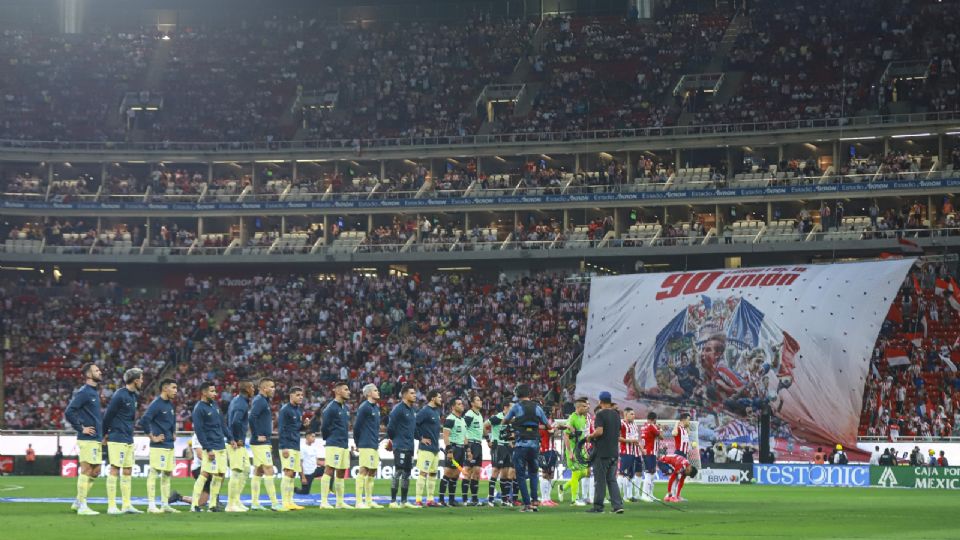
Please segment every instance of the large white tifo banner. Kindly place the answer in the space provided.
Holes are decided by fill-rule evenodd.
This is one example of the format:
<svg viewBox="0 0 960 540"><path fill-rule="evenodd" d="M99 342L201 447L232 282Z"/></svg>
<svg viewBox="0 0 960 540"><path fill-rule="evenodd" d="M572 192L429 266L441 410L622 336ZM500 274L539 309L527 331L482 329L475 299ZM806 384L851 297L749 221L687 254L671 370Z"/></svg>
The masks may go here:
<svg viewBox="0 0 960 540"><path fill-rule="evenodd" d="M700 423L701 439L737 440L755 430L758 410L769 404L774 416L771 435L778 440L855 444L869 362L881 325L914 260L901 260L825 265L808 265L601 277L592 278L584 357L577 381L578 392L594 397L601 391L610 391L621 407L633 406L641 419L651 409L664 418L675 418L679 412L691 412Z"/></svg>

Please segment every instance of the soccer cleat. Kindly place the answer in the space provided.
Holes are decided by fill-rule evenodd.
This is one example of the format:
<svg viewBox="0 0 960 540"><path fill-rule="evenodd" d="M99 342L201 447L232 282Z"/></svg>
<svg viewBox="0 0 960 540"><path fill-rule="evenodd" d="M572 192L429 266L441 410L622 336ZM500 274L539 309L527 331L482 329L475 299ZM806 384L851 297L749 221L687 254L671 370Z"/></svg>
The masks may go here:
<svg viewBox="0 0 960 540"><path fill-rule="evenodd" d="M448 504L443 500L441 500L435 503L436 508L437 507L439 507L443 508L448 507Z"/></svg>
<svg viewBox="0 0 960 540"><path fill-rule="evenodd" d="M335 507L327 502L323 502L317 507L321 510L333 510Z"/></svg>
<svg viewBox="0 0 960 540"><path fill-rule="evenodd" d="M494 501L490 500L487 501L483 504L488 507L495 507L496 505L496 503Z"/></svg>
<svg viewBox="0 0 960 540"><path fill-rule="evenodd" d="M180 511L168 505L162 505L161 510L165 513L180 513Z"/></svg>
<svg viewBox="0 0 960 540"><path fill-rule="evenodd" d="M369 509L371 508L364 503L362 502L357 502L354 508L363 510L364 509Z"/></svg>
<svg viewBox="0 0 960 540"><path fill-rule="evenodd" d="M73 510L75 511L80 509L80 506L76 500L75 499L71 505L71 510Z"/></svg>
<svg viewBox="0 0 960 540"><path fill-rule="evenodd" d="M222 506L218 505L211 505L213 506L208 506L207 511L210 512L224 512L224 508Z"/></svg>
<svg viewBox="0 0 960 540"><path fill-rule="evenodd" d="M421 501L418 500L414 502L414 506L421 508L427 506Z"/></svg>
<svg viewBox="0 0 960 540"><path fill-rule="evenodd" d="M165 512L161 509L155 506L152 505L148 507L147 512L147 513L154 514L160 514Z"/></svg>
<svg viewBox="0 0 960 540"><path fill-rule="evenodd" d="M421 507L415 504L407 502L402 505L403 508L410 509L416 509L421 508Z"/></svg>
<svg viewBox="0 0 960 540"><path fill-rule="evenodd" d="M125 514L140 514L144 513L144 512L132 506L128 506L130 507L123 508L122 511Z"/></svg>
<svg viewBox="0 0 960 540"><path fill-rule="evenodd" d="M203 512L205 511L204 507L198 506L192 506L191 508L191 512Z"/></svg>
<svg viewBox="0 0 960 540"><path fill-rule="evenodd" d="M542 504L542 506L551 507L555 507L559 505L555 502L551 500L547 500L549 501L544 501Z"/></svg>
<svg viewBox="0 0 960 540"><path fill-rule="evenodd" d="M613 510L613 513L618 514L622 514L624 513L624 509L622 508L618 508Z"/></svg>
<svg viewBox="0 0 960 540"><path fill-rule="evenodd" d="M393 501L395 502L391 502L388 506L388 508L393 509L398 509L402 508L402 505L400 503Z"/></svg>
<svg viewBox="0 0 960 540"><path fill-rule="evenodd" d="M668 495L669 496L664 497L663 502L678 502L676 498L672 496Z"/></svg>
<svg viewBox="0 0 960 540"><path fill-rule="evenodd" d="M587 503L584 501L582 500L578 500L572 504L576 505L574 506L582 507L587 506Z"/></svg>
<svg viewBox="0 0 960 540"><path fill-rule="evenodd" d="M114 506L115 507L109 507L107 511L108 516L109 515L121 515L125 513L121 511L121 510Z"/></svg>
<svg viewBox="0 0 960 540"><path fill-rule="evenodd" d="M354 509L354 507L344 502L335 505L335 509Z"/></svg>
<svg viewBox="0 0 960 540"><path fill-rule="evenodd" d="M628 498L627 501L633 503L639 502L639 499L635 497L630 497L632 498Z"/></svg>
<svg viewBox="0 0 960 540"><path fill-rule="evenodd" d="M536 511L533 506L526 505L528 506L524 506L518 511L522 513L534 512Z"/></svg>
<svg viewBox="0 0 960 540"><path fill-rule="evenodd" d="M272 510L276 512L288 512L292 510L287 506L285 505L283 506L279 506L275 508L271 507Z"/></svg>
<svg viewBox="0 0 960 540"><path fill-rule="evenodd" d="M460 507L464 505L455 500L450 500L447 504L447 506L452 507Z"/></svg>
<svg viewBox="0 0 960 540"><path fill-rule="evenodd" d="M463 506L470 507L479 506L479 503L474 501L465 501L463 504Z"/></svg>
<svg viewBox="0 0 960 540"><path fill-rule="evenodd" d="M227 513L239 513L244 511L233 505L228 505L225 509L226 514Z"/></svg>
<svg viewBox="0 0 960 540"><path fill-rule="evenodd" d="M254 504L256 505L252 505L249 509L251 511L268 511L267 507L265 507L259 504Z"/></svg>
<svg viewBox="0 0 960 540"><path fill-rule="evenodd" d="M427 501L424 503L425 507L431 508L440 506L436 501L430 500L431 501Z"/></svg>
<svg viewBox="0 0 960 540"><path fill-rule="evenodd" d="M101 513L90 509L87 505L83 505L77 508L77 515L88 516L98 515Z"/></svg>
<svg viewBox="0 0 960 540"><path fill-rule="evenodd" d="M382 505L380 505L374 502L372 502L367 505L367 506L372 509L381 509L385 507Z"/></svg>

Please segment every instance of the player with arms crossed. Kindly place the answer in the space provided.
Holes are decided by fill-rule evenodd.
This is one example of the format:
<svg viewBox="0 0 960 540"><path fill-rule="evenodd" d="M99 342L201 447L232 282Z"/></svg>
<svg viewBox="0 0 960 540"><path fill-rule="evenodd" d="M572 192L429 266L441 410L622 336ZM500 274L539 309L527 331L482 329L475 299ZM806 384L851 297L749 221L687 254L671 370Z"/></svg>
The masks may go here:
<svg viewBox="0 0 960 540"><path fill-rule="evenodd" d="M134 449L133 442L134 418L138 408L138 393L143 383L143 372L138 368L131 368L124 373L123 378L125 385L114 393L104 415L103 421L106 432L104 439L108 446L108 453L111 469L107 481L107 490L108 514L141 514L141 511L132 506L131 500L132 480L132 468L134 464ZM116 488L118 479L120 480L122 510L116 507Z"/></svg>
<svg viewBox="0 0 960 540"><path fill-rule="evenodd" d="M511 407L511 403L504 402L499 413L490 417L485 424L485 428L489 431L489 438L492 457L492 471L489 484L487 506L496 506L495 489L498 480L500 489L500 504L507 505L512 504L513 494L513 484L515 475L512 462L512 447L507 432L510 428L505 429L503 419Z"/></svg>
<svg viewBox="0 0 960 540"><path fill-rule="evenodd" d="M478 491L482 465L482 443L484 428L484 421L481 410L483 404L479 394L471 393L469 399L470 408L463 416L466 427L466 444L469 454L467 462L463 464L465 471L465 477L461 480L463 501L466 506L479 506Z"/></svg>
<svg viewBox="0 0 960 540"><path fill-rule="evenodd" d="M639 430L635 423L635 411L629 407L624 409L624 417L621 421L619 441L620 445L619 482L621 491L625 499L631 502L637 502L634 479L640 454L640 437Z"/></svg>
<svg viewBox="0 0 960 540"><path fill-rule="evenodd" d="M321 509L353 509L344 500L345 479L346 472L350 465L350 459L348 450L349 410L346 403L351 393L346 382L340 381L333 386L334 397L323 410L322 419L321 434L325 441L325 474L327 478L321 479ZM333 479L336 502L335 506L330 505L328 499L330 486L329 477Z"/></svg>
<svg viewBox="0 0 960 540"><path fill-rule="evenodd" d="M466 446L466 425L463 418L464 410L464 404L462 398L454 398L450 404L451 412L444 421L442 435L446 456L444 474L440 481L439 496L439 506L462 506L456 500L456 492L457 480L462 470L462 466L469 458L469 450ZM449 487L449 501L445 503L444 498Z"/></svg>
<svg viewBox="0 0 960 540"><path fill-rule="evenodd" d="M209 497L207 502L209 511L220 511L216 503L224 477L228 467L223 416L217 403L217 391L213 382L205 382L200 385L200 401L195 405L192 415L194 430L201 447L201 472L194 484L191 501L191 510L195 512L203 511L199 504L201 494L204 489L204 484L210 479Z"/></svg>
<svg viewBox="0 0 960 540"><path fill-rule="evenodd" d="M656 500L654 496L654 476L656 471L657 465L656 447L657 441L663 438L661 431L657 424L657 414L652 411L647 414L647 423L641 428L640 437L642 441L643 481L643 488L640 500L644 502L652 502Z"/></svg>
<svg viewBox="0 0 960 540"><path fill-rule="evenodd" d="M161 392L150 405L140 421L140 425L150 438L150 464L147 480L148 513L178 513L168 503L171 492L171 479L176 463L174 450L176 421L176 415L173 401L178 391L178 384L173 379L164 379L160 384ZM158 508L155 501L156 479L160 475L160 491L162 506Z"/></svg>
<svg viewBox="0 0 960 540"><path fill-rule="evenodd" d="M690 417L690 413L681 413L679 420L672 432L675 444L674 453L683 457L687 457L691 447L689 436Z"/></svg>
<svg viewBox="0 0 960 540"><path fill-rule="evenodd" d="M390 508L420 508L421 506L409 503L408 498L411 471L413 466L414 440L416 425L416 413L413 406L416 401L416 389L408 384L401 389L400 396L401 400L390 412L387 429L388 449L393 449L395 473L391 485L391 499ZM398 488L400 492L400 502L397 501Z"/></svg>
<svg viewBox="0 0 960 540"><path fill-rule="evenodd" d="M228 406L227 421L227 436L229 440L228 457L228 464L231 474L228 484L228 500L225 510L227 512L245 512L250 509L243 505L240 499L246 479L250 471L250 463L245 444L247 434L249 419L250 400L254 392L253 382L246 380L241 380L238 385L238 395L233 398Z"/></svg>
<svg viewBox="0 0 960 540"><path fill-rule="evenodd" d="M663 502L682 502L686 500L680 496L686 477L695 478L699 470L684 457L678 454L674 454L663 458L661 462L672 468L668 481L668 493Z"/></svg>
<svg viewBox="0 0 960 540"><path fill-rule="evenodd" d="M417 458L417 467L419 474L416 485L416 492L415 505L421 505L421 496L425 494L422 504L429 507L438 506L433 497L433 492L439 460L439 444L441 428L441 421L440 423L442 398L440 390L430 390L426 395L427 402L425 406L420 409L416 415L414 437L419 440L419 446ZM444 477L443 482L447 482Z"/></svg>
<svg viewBox="0 0 960 540"><path fill-rule="evenodd" d="M374 384L368 384L363 387L362 392L365 399L359 406L356 413L353 428L353 432L356 445L359 450L359 473L356 478L356 501L355 505L357 509L380 508L373 500L374 481L380 464L379 450L381 415L378 403L380 396L378 387ZM394 475L394 483L398 477Z"/></svg>
<svg viewBox="0 0 960 540"><path fill-rule="evenodd" d="M281 480L281 505L283 510L304 510L303 506L295 504L294 499L295 480L298 473L302 471L300 452L300 433L308 419L304 419L301 405L304 398L304 390L299 387L292 387L289 392L288 403L283 406L278 414L278 447L281 458L281 465L283 476Z"/></svg>
<svg viewBox="0 0 960 540"><path fill-rule="evenodd" d="M73 507L79 515L97 515L100 513L91 509L87 504L87 496L94 481L100 474L102 465L101 444L103 429L100 395L98 386L101 381L101 370L97 365L90 363L82 365L81 372L84 378L84 384L76 390L65 411L65 417L77 434L79 471L77 481L77 497Z"/></svg>
<svg viewBox="0 0 960 540"><path fill-rule="evenodd" d="M274 478L274 467L271 446L271 439L273 428L272 412L270 402L275 394L275 382L268 378L262 378L258 384L259 394L252 399L249 415L250 435L250 446L253 456L254 475L251 484L251 492L252 504L250 510L257 511L265 510L260 503L260 480L262 479L271 503L271 509L278 510L282 507L276 497Z"/></svg>

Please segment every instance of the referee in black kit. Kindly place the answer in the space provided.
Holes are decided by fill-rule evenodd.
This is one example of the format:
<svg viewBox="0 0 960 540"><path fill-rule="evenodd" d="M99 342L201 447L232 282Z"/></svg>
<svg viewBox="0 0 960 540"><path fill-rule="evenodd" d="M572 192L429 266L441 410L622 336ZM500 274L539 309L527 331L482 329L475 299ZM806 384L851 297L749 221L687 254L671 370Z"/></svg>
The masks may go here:
<svg viewBox="0 0 960 540"><path fill-rule="evenodd" d="M592 463L595 486L595 494L593 506L587 513L603 513L607 488L609 491L614 513L620 514L624 512L621 494L616 481L617 466L619 454L620 414L613 408L612 397L609 392L605 391L600 393L598 397L601 410L595 415L594 431L586 438L594 443Z"/></svg>

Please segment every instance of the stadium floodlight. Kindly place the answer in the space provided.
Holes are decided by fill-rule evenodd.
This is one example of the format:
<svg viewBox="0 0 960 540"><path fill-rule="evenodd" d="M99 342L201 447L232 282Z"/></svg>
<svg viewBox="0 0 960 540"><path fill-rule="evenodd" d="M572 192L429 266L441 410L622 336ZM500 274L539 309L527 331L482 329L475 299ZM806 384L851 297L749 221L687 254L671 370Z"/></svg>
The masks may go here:
<svg viewBox="0 0 960 540"><path fill-rule="evenodd" d="M891 138L899 139L900 138L909 138L924 137L932 135L929 131L925 133L902 134L892 135Z"/></svg>

